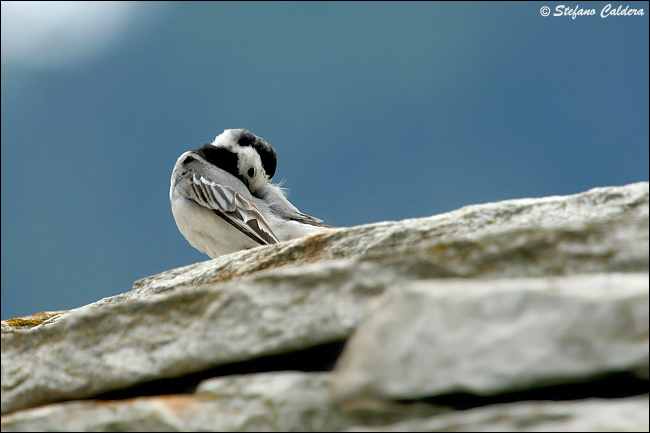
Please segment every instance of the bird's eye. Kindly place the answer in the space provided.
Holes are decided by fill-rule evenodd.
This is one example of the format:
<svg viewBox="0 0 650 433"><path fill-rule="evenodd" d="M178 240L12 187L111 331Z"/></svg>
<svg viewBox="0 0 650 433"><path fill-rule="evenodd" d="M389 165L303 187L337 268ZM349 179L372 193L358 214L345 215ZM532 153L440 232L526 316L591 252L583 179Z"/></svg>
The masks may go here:
<svg viewBox="0 0 650 433"><path fill-rule="evenodd" d="M250 178L254 177L255 173L255 171L253 167L251 167L248 171L247 173Z"/></svg>

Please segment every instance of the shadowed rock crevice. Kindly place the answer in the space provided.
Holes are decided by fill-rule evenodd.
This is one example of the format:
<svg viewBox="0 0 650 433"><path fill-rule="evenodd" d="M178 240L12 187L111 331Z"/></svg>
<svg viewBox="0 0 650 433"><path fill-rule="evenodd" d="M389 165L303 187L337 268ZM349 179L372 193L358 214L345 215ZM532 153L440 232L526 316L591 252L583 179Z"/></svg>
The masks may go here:
<svg viewBox="0 0 650 433"><path fill-rule="evenodd" d="M199 383L209 379L233 375L239 375L270 372L292 371L311 372L328 372L332 370L336 361L344 347L346 341L338 341L288 353L257 358L247 361L219 366L196 373L174 378L169 378L138 384L128 388L112 391L89 397L89 399L108 400L126 399L144 396L175 394L190 394L195 392Z"/></svg>
<svg viewBox="0 0 650 433"><path fill-rule="evenodd" d="M457 393L441 395L414 400L399 400L399 402L407 404L417 402L424 402L432 405L449 407L458 410L466 410L491 405L512 403L526 401L566 401L596 398L601 399L620 399L637 396L647 395L650 390L650 381L639 378L631 372L624 372L605 375L581 382L573 383L566 383L489 396L480 396L468 393Z"/></svg>

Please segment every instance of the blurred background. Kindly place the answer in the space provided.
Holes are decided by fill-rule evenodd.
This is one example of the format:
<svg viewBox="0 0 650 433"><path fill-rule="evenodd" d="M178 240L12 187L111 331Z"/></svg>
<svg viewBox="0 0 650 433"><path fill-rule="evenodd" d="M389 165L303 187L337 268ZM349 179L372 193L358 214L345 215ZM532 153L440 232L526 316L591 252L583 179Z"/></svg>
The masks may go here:
<svg viewBox="0 0 650 433"><path fill-rule="evenodd" d="M267 140L278 152L278 168L274 182L284 180L292 202L302 211L338 227L434 215L467 205L507 199L578 193L593 188L648 180L649 91L648 2L621 4L644 9L644 16L599 16L606 2L579 3L580 8L596 8L596 16L542 16L539 9L546 4L554 14L557 3L388 3L107 2L2 2L1 236L2 320L46 310L69 309L130 290L134 280L209 258L189 245L175 226L168 199L171 170L179 155L212 139L225 129L244 127Z"/></svg>

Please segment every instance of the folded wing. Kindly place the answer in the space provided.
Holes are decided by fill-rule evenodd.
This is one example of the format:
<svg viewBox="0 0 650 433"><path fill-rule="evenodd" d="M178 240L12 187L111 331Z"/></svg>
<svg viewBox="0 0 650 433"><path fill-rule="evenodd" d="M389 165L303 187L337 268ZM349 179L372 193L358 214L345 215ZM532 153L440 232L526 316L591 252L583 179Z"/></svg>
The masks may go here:
<svg viewBox="0 0 650 433"><path fill-rule="evenodd" d="M196 203L209 209L218 216L239 230L244 234L261 245L274 244L279 242L260 211L252 201L240 195L231 187L220 184L193 173L189 189L191 197Z"/></svg>

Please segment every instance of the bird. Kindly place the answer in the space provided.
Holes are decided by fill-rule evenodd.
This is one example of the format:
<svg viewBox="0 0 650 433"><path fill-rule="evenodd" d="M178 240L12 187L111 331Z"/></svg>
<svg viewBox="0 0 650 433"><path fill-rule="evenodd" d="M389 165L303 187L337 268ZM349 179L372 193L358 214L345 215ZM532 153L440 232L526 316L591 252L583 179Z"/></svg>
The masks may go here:
<svg viewBox="0 0 650 433"><path fill-rule="evenodd" d="M290 203L283 188L270 182L275 173L277 165L276 150L264 140L243 128L225 130L212 141L182 154L178 159L172 171L170 191L170 200L173 216L180 232L193 247L212 258L238 251L264 245L269 245L300 237L317 230L332 228L320 219L303 213Z"/></svg>

